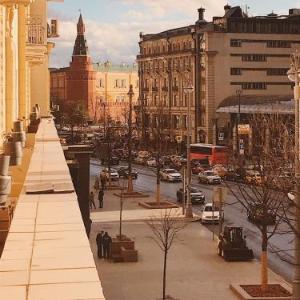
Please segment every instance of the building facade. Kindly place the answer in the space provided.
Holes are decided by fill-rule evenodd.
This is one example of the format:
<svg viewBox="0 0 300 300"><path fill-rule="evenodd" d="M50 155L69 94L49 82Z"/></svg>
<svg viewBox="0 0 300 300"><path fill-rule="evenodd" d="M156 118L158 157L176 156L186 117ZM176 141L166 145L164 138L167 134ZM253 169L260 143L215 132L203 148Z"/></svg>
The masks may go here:
<svg viewBox="0 0 300 300"><path fill-rule="evenodd" d="M48 1L44 0L24 0L20 1L16 0L1 0L0 3L0 107L0 130L3 135L10 132L13 126L13 122L17 120L24 120L25 126L29 121L29 117L32 107L36 104L40 105L42 115L48 115L50 110L49 76L48 65L49 56L54 44L47 39L57 36L56 20L52 20L53 26L48 28L47 5ZM3 144L1 139L0 146Z"/></svg>
<svg viewBox="0 0 300 300"><path fill-rule="evenodd" d="M146 120L146 127L150 128L158 111L157 106L159 102L166 114L166 129L171 139L184 139L187 134L187 121L188 103L185 99L189 94L192 100L191 107L192 141L224 144L228 138L232 138L232 126L228 115L215 113L219 106L224 106L229 97L236 103L245 97L252 98L263 97L264 101L280 96L285 99L293 96L292 86L286 75L289 66L290 54L297 48L300 41L300 11L292 8L287 16L279 16L273 13L266 16L248 17L240 7L232 7L225 5L223 17L215 17L209 22L205 21L203 8L198 9L199 17L196 23L192 25L155 34L141 34L140 49L138 59L140 86L140 101L138 107L141 118ZM194 89L189 88L191 84Z"/></svg>
<svg viewBox="0 0 300 300"><path fill-rule="evenodd" d="M105 118L110 118L116 122L127 123L128 118L129 102L128 96L129 86L133 85L134 94L132 106L136 105L139 92L137 68L135 65L113 65L109 62L101 63L93 63L88 53L88 48L86 40L84 36L85 27L81 14L77 26L77 36L75 42L72 59L69 67L51 70L51 99L54 104L58 104L63 112L67 112L68 107L73 108L77 105L81 105L88 115L90 120L96 123L103 122Z"/></svg>

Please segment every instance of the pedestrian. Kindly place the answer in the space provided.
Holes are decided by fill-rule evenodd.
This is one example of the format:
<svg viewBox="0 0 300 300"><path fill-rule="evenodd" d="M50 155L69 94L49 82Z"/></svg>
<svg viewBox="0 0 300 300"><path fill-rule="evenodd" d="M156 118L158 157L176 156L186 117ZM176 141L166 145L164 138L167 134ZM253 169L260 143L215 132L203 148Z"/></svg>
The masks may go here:
<svg viewBox="0 0 300 300"><path fill-rule="evenodd" d="M102 189L100 189L98 195L99 204L99 208L103 208L103 202L104 194L104 190Z"/></svg>
<svg viewBox="0 0 300 300"><path fill-rule="evenodd" d="M100 185L98 176L97 175L94 183L94 189L96 192L100 189Z"/></svg>
<svg viewBox="0 0 300 300"><path fill-rule="evenodd" d="M99 259L101 259L103 256L103 235L104 231L100 231L97 235L96 239L97 247L97 254Z"/></svg>
<svg viewBox="0 0 300 300"><path fill-rule="evenodd" d="M106 188L106 184L107 178L105 174L106 173L102 171L100 174L100 178L102 190L104 190Z"/></svg>
<svg viewBox="0 0 300 300"><path fill-rule="evenodd" d="M102 239L103 249L104 258L105 258L109 259L110 257L111 248L112 238L107 234L109 233L105 232Z"/></svg>
<svg viewBox="0 0 300 300"><path fill-rule="evenodd" d="M96 207L94 199L94 195L93 191L91 191L89 197L89 205L91 210L94 206L94 209L96 209Z"/></svg>

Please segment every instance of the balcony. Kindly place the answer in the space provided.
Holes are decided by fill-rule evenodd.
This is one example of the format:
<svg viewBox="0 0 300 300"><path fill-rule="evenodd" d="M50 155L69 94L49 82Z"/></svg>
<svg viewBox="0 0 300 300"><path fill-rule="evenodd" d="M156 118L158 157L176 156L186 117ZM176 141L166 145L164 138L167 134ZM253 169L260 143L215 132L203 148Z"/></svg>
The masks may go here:
<svg viewBox="0 0 300 300"><path fill-rule="evenodd" d="M47 52L47 44L45 27L44 27L42 22L42 18L38 16L34 16L27 19L27 30L26 53L26 60L35 63L43 63L44 61L45 55Z"/></svg>
<svg viewBox="0 0 300 300"><path fill-rule="evenodd" d="M152 92L158 92L158 87L152 87Z"/></svg>
<svg viewBox="0 0 300 300"><path fill-rule="evenodd" d="M174 92L178 92L179 89L178 86L173 86L172 89Z"/></svg>
<svg viewBox="0 0 300 300"><path fill-rule="evenodd" d="M167 86L163 86L162 89L162 91L167 92L168 92L168 87Z"/></svg>
<svg viewBox="0 0 300 300"><path fill-rule="evenodd" d="M42 119L35 137L35 143L24 184L24 188L20 194L0 261L0 291L1 299L87 299L105 299L103 295L95 264L83 223L76 195L58 136L52 120L48 119ZM56 194L37 192L50 186L56 187ZM68 192L64 192L67 186Z"/></svg>

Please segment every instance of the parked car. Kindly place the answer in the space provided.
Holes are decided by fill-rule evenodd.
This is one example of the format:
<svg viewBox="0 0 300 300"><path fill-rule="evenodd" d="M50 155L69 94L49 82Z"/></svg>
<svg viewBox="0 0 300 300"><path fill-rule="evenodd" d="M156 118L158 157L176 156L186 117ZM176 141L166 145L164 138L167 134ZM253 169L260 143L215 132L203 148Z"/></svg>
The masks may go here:
<svg viewBox="0 0 300 300"><path fill-rule="evenodd" d="M118 170L119 177L121 177L128 178L129 174L129 168L127 167L120 167ZM138 175L138 172L136 170L132 169L131 172L131 176L133 179L137 179Z"/></svg>
<svg viewBox="0 0 300 300"><path fill-rule="evenodd" d="M260 185L262 182L262 178L259 172L260 171L252 170L247 170L246 173L245 179L246 183L253 184L255 184Z"/></svg>
<svg viewBox="0 0 300 300"><path fill-rule="evenodd" d="M247 216L249 221L253 223L260 224L261 224L266 221L266 225L274 225L276 221L276 214L269 210L269 212L268 210L265 216L263 210L263 206L259 204L254 204L249 206L250 209L247 212Z"/></svg>
<svg viewBox="0 0 300 300"><path fill-rule="evenodd" d="M192 169L191 167L192 174L196 174L197 175L201 172L205 171L205 170L199 163L198 165L192 166Z"/></svg>
<svg viewBox="0 0 300 300"><path fill-rule="evenodd" d="M116 170L112 168L111 167L110 172L109 174L109 170L108 168L104 168L101 172L102 173L106 176L107 180L109 180L109 176L112 181L116 181L119 180L119 175L117 171L118 170Z"/></svg>
<svg viewBox="0 0 300 300"><path fill-rule="evenodd" d="M146 161L145 158L141 157L137 156L139 157L134 158L133 162L134 160L134 163L142 165L144 165Z"/></svg>
<svg viewBox="0 0 300 300"><path fill-rule="evenodd" d="M170 182L175 182L182 181L182 177L180 173L179 173L174 169L164 169L160 171L160 176L161 180L164 180Z"/></svg>
<svg viewBox="0 0 300 300"><path fill-rule="evenodd" d="M226 176L227 170L224 166L220 164L217 164L212 167L212 171L218 175L222 178Z"/></svg>
<svg viewBox="0 0 300 300"><path fill-rule="evenodd" d="M201 215L201 222L202 224L207 223L211 223L218 224L220 220L219 208L215 206L211 203L208 203L204 205Z"/></svg>
<svg viewBox="0 0 300 300"><path fill-rule="evenodd" d="M190 192L191 198L191 203L194 204L204 204L205 202L205 196L201 190L195 187L191 187L191 194ZM177 191L176 196L177 194L177 200L178 202L182 202L183 198L183 188L181 188ZM187 199L187 193L185 196L185 199Z"/></svg>
<svg viewBox="0 0 300 300"><path fill-rule="evenodd" d="M146 165L152 167L156 167L157 165L157 163L156 158L152 158L154 157L150 158L146 161Z"/></svg>
<svg viewBox="0 0 300 300"><path fill-rule="evenodd" d="M115 156L113 156L110 158L110 165L119 165L120 160L119 157ZM104 158L102 159L101 160L101 164L104 165L108 165L109 161L108 161L109 159L108 158Z"/></svg>
<svg viewBox="0 0 300 300"><path fill-rule="evenodd" d="M208 170L210 171L205 171L201 172L198 174L198 178L200 183L213 184L220 184L221 182L221 177L213 172L213 171Z"/></svg>

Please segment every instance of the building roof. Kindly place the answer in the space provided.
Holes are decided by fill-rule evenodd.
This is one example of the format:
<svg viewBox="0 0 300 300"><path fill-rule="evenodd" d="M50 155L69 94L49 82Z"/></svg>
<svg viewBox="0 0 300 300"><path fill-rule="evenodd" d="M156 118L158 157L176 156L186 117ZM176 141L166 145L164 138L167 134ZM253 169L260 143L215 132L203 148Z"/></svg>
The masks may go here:
<svg viewBox="0 0 300 300"><path fill-rule="evenodd" d="M223 100L215 112L220 113L228 113L237 114L239 111L239 105L240 107L240 113L247 114L294 114L294 100L292 100L292 96L288 95L279 96L277 95L272 96L250 95L245 95L240 97L240 106L238 96L230 96Z"/></svg>
<svg viewBox="0 0 300 300"><path fill-rule="evenodd" d="M95 71L100 72L122 73L136 73L138 72L138 68L137 64L133 63L135 64L111 64L109 61L102 63L94 63L93 66Z"/></svg>

